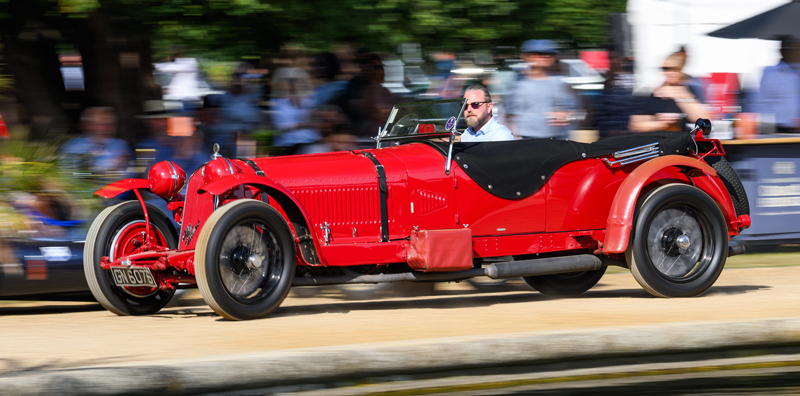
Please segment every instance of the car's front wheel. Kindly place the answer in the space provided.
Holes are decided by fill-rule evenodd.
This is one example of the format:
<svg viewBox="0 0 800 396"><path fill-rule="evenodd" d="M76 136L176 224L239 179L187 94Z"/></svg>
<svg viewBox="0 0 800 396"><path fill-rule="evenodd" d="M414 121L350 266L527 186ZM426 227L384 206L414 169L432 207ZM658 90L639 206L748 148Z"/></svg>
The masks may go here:
<svg viewBox="0 0 800 396"><path fill-rule="evenodd" d="M102 256L108 256L112 262L120 257L135 253L143 244L147 227L140 202L136 201L127 201L105 209L96 217L87 234L84 250L84 272L91 291L97 301L106 309L119 315L146 315L156 313L169 302L175 291L145 286L116 286L111 270L100 269ZM177 248L177 234L169 220L161 211L151 204L147 204L152 242L171 249Z"/></svg>
<svg viewBox="0 0 800 396"><path fill-rule="evenodd" d="M716 203L705 193L696 187L678 184L671 184L655 189L638 202L629 246L626 252L626 258L633 275L643 288L653 295L663 297L690 297L700 295L711 287L720 275L727 258L728 233L724 217Z"/></svg>
<svg viewBox="0 0 800 396"><path fill-rule="evenodd" d="M291 232L286 222L279 212L264 202L248 199L242 199L223 206L213 213L202 228L197 241L195 257L195 267L197 283L204 300L219 315L232 320L244 320L264 317L278 307L288 294L293 280L295 269L295 247Z"/></svg>

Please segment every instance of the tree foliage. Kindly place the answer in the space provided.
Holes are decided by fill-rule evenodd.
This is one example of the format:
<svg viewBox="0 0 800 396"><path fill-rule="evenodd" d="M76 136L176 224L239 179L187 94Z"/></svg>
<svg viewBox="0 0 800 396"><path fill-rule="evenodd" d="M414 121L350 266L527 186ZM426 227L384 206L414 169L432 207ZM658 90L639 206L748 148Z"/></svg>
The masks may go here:
<svg viewBox="0 0 800 396"><path fill-rule="evenodd" d="M340 0L335 2L326 0L8 0L0 3L0 14L13 24L3 30L21 29L27 24L45 22L67 33L81 20L92 14L100 14L112 22L112 27L119 33L151 38L158 54L164 54L178 47L194 52L229 58L247 56L258 56L275 50L285 43L302 43L311 48L323 49L337 43L356 43L382 50L390 50L400 43L417 42L428 48L462 50L499 45L517 45L523 40L535 37L549 37L587 45L602 45L608 41L608 13L625 11L625 0Z"/></svg>
<svg viewBox="0 0 800 396"><path fill-rule="evenodd" d="M35 24L46 24L67 34L91 14L98 14L110 21L119 34L151 37L157 51L163 54L178 46L194 52L229 57L256 56L275 50L286 42L302 43L309 47L323 49L335 43L353 43L366 45L381 50L389 50L403 42L419 42L425 47L461 50L498 45L516 45L523 40L535 37L549 37L587 45L602 45L608 41L608 13L624 12L625 0L341 0L171 0L7 0L0 3L0 16L4 17L5 33Z"/></svg>
<svg viewBox="0 0 800 396"><path fill-rule="evenodd" d="M356 43L387 51L404 42L419 42L426 48L462 50L499 45L516 45L523 40L535 37L549 37L587 45L602 45L608 41L608 13L625 11L625 0L344 0L333 2L326 0L63 0L56 1L33 0L42 4L48 15L73 19L82 18L91 13L101 13L120 22L117 27L133 34L144 34L152 37L158 53L165 54L177 47L221 57L258 56L275 50L287 42L302 43L311 48L324 49L336 43Z"/></svg>
<svg viewBox="0 0 800 396"><path fill-rule="evenodd" d="M328 50L340 44L369 47L376 51L392 52L402 43L419 43L425 50L470 51L488 52L497 46L515 47L530 38L550 38L581 47L594 47L608 43L608 13L625 11L625 0L236 0L0 0L0 42L8 71L0 67L0 77L9 73L16 84L16 91L31 120L52 120L48 125L31 129L34 136L45 139L52 129L74 129L74 118L61 105L70 94L64 91L59 68L58 54L80 52L84 69L86 92L81 106L100 105L115 107L120 115L120 135L130 140L136 140L135 116L144 100L157 98L160 89L152 82L152 63L179 54L221 61L256 59L276 52L287 43L298 43L312 50Z"/></svg>

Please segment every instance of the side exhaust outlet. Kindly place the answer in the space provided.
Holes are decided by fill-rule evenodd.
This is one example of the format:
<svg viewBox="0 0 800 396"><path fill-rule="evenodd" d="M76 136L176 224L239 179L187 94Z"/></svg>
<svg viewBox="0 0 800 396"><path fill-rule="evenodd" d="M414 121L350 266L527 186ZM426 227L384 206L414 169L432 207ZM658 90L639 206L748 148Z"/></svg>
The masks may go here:
<svg viewBox="0 0 800 396"><path fill-rule="evenodd" d="M728 253L728 257L746 253L745 252L745 246L741 244L735 243L731 243L730 245L729 243Z"/></svg>

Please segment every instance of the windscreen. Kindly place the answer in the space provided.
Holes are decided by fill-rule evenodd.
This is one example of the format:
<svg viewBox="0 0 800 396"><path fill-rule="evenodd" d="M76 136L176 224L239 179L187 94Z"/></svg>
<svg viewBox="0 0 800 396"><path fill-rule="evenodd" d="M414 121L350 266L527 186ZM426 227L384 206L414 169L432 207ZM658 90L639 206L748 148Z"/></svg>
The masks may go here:
<svg viewBox="0 0 800 396"><path fill-rule="evenodd" d="M456 99L454 100L436 101L397 105L393 107L381 136L383 138L439 133L447 133L458 124L462 111L464 99Z"/></svg>

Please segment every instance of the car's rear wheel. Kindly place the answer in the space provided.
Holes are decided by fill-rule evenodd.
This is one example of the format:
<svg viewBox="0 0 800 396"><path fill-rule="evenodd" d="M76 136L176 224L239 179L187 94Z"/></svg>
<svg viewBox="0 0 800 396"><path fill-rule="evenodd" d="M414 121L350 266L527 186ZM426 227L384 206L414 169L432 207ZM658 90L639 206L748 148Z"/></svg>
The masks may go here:
<svg viewBox="0 0 800 396"><path fill-rule="evenodd" d="M340 290L347 300L364 300L377 299L388 293L391 288L394 287L392 283L378 283L374 284L347 284L339 285L338 288Z"/></svg>
<svg viewBox="0 0 800 396"><path fill-rule="evenodd" d="M728 233L723 215L714 201L705 193L696 187L678 184L671 184L657 188L638 202L629 246L626 252L626 258L634 277L644 289L655 296L666 297L690 297L700 295L711 287L720 275L727 258Z"/></svg>
<svg viewBox="0 0 800 396"><path fill-rule="evenodd" d="M587 291L596 285L605 273L607 267L602 267L596 270L547 275L523 277L523 279L533 288L543 294L551 296L573 296L581 294Z"/></svg>
<svg viewBox="0 0 800 396"><path fill-rule="evenodd" d="M295 270L295 246L290 229L279 212L267 204L257 200L243 199L228 204L215 211L202 228L197 241L195 260L196 279L203 298L215 312L229 320L244 320L264 317L277 308L289 293Z"/></svg>
<svg viewBox="0 0 800 396"><path fill-rule="evenodd" d="M291 288L291 293L292 291L293 296L300 298L311 298L316 296L322 292L322 286L297 286Z"/></svg>
<svg viewBox="0 0 800 396"><path fill-rule="evenodd" d="M84 250L84 271L90 290L99 303L108 310L119 315L147 315L157 312L167 304L174 294L174 290L161 290L157 287L117 287L110 271L100 268L102 256L108 256L112 262L120 257L134 253L143 245L146 228L144 214L139 201L128 201L105 209L96 217L87 234ZM177 248L177 233L165 214L151 204L147 204L148 215L150 222L151 236L156 244L173 249Z"/></svg>

